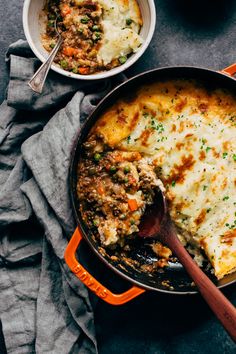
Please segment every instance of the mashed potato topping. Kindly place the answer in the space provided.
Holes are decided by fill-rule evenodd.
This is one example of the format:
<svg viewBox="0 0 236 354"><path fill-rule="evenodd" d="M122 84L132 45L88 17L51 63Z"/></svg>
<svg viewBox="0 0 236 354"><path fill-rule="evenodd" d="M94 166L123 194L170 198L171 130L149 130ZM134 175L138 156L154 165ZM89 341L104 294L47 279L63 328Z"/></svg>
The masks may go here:
<svg viewBox="0 0 236 354"><path fill-rule="evenodd" d="M140 161L148 161L148 168L155 172L157 178L161 180L165 188L170 207L170 213L179 233L187 244L197 253L201 250L212 266L216 276L220 278L236 269L236 142L236 98L225 90L208 88L203 87L194 81L182 80L174 80L150 85L142 88L132 100L120 100L102 115L92 130L92 134L99 137L108 148L128 153L139 153L141 157Z"/></svg>
<svg viewBox="0 0 236 354"><path fill-rule="evenodd" d="M104 33L100 49L98 51L98 59L102 61L105 65L109 63L114 59L122 56L126 56L131 53L137 51L142 42L142 40L138 33L142 23L140 12L136 1L132 0L128 1L120 0L116 1L114 0L98 0L104 10L102 22Z"/></svg>

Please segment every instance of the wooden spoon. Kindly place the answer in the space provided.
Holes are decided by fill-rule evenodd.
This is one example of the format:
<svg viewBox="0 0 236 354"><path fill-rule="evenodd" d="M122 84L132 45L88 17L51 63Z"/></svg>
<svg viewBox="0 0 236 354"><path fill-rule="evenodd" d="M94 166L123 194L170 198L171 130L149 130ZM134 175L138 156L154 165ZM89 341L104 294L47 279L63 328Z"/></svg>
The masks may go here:
<svg viewBox="0 0 236 354"><path fill-rule="evenodd" d="M154 203L146 212L143 217L139 227L139 236L157 239L165 245L169 247L177 257L197 286L199 291L217 317L233 340L236 342L236 309L223 294L213 283L199 267L180 242L174 225L171 219L168 211L167 202L164 193L160 190L156 194Z"/></svg>

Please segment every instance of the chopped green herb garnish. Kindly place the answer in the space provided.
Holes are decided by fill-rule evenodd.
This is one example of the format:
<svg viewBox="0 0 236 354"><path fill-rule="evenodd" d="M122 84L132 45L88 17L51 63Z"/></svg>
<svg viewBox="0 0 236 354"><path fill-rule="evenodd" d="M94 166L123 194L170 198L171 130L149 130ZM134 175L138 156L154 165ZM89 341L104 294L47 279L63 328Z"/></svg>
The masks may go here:
<svg viewBox="0 0 236 354"><path fill-rule="evenodd" d="M223 199L223 201L225 201L229 199L229 196L225 196Z"/></svg>
<svg viewBox="0 0 236 354"><path fill-rule="evenodd" d="M129 145L131 138L129 135L127 138L127 142Z"/></svg>
<svg viewBox="0 0 236 354"><path fill-rule="evenodd" d="M209 152L211 149L211 147L206 147L206 152Z"/></svg>
<svg viewBox="0 0 236 354"><path fill-rule="evenodd" d="M233 229L235 229L236 225L236 220L234 220L233 224L229 225L231 224L227 223L226 222L225 226L232 230Z"/></svg>
<svg viewBox="0 0 236 354"><path fill-rule="evenodd" d="M209 186L205 185L203 187L203 191L205 191L208 187Z"/></svg>
<svg viewBox="0 0 236 354"><path fill-rule="evenodd" d="M225 159L228 155L227 151L226 153L225 151L223 154L223 159Z"/></svg>
<svg viewBox="0 0 236 354"><path fill-rule="evenodd" d="M159 134L163 132L164 132L165 128L164 130L164 127L162 123L157 124L159 123L152 117L150 124L151 124L151 128L158 131Z"/></svg>
<svg viewBox="0 0 236 354"><path fill-rule="evenodd" d="M126 25L130 26L133 21L131 18L127 18L126 21Z"/></svg>
<svg viewBox="0 0 236 354"><path fill-rule="evenodd" d="M209 208L207 209L207 213L208 213L213 209Z"/></svg>
<svg viewBox="0 0 236 354"><path fill-rule="evenodd" d="M236 161L236 154L233 155L233 160Z"/></svg>

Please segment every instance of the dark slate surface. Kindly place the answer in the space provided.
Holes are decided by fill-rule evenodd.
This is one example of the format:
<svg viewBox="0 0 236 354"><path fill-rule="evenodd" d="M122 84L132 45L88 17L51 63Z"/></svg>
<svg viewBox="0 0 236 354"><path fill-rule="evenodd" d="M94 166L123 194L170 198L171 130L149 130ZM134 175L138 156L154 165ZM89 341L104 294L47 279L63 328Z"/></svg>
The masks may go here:
<svg viewBox="0 0 236 354"><path fill-rule="evenodd" d="M96 313L96 323L100 350L100 354L135 354L139 353L152 354L182 354L201 353L205 354L221 353L235 353L235 346L210 311L200 296L171 296L148 292L130 303L121 307L113 307L99 301ZM236 61L236 2L232 0L223 1L217 0L155 0L157 12L157 24L153 41L145 54L127 74L131 76L139 72L156 67L185 64L211 68L216 70L220 70ZM23 0L0 0L0 24L1 28L0 35L0 100L4 98L7 79L7 70L4 60L4 55L9 44L19 38L24 38L21 17ZM236 305L236 284L224 290L229 299ZM5 350L1 347L2 341L0 337L0 354Z"/></svg>

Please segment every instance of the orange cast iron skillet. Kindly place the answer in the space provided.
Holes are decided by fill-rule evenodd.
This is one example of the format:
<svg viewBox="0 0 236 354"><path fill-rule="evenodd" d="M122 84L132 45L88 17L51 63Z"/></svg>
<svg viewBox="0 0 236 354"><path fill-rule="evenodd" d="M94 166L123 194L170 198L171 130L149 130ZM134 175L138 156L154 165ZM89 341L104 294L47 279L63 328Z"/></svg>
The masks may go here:
<svg viewBox="0 0 236 354"><path fill-rule="evenodd" d="M208 69L192 67L168 67L155 69L138 75L130 79L117 87L104 98L89 117L80 131L75 142L71 158L70 175L70 181L71 195L73 207L78 226L75 231L65 251L65 261L73 273L92 291L103 300L114 305L120 305L129 301L142 293L148 289L167 293L178 294L191 294L196 293L197 288L193 287L192 281L179 263L171 264L161 273L149 274L137 270L129 266L121 260L118 262L112 261L109 256L103 256L99 251L99 243L92 236L91 232L84 223L79 212L76 189L77 177L77 167L82 149L82 145L85 141L89 131L101 114L117 100L135 91L141 85L168 79L182 78L200 80L203 85L229 89L232 93L236 94L236 82L233 76L236 72L236 63L219 72L213 71ZM114 294L95 279L79 262L76 256L76 251L83 238L88 243L98 257L109 267L122 277L130 282L133 286L128 290L121 294ZM152 261L153 255L149 254L150 247L146 247L140 240L132 251L130 257L139 261L143 259L146 263ZM236 281L236 272L225 277L219 281L208 272L208 275L218 287L223 287Z"/></svg>

